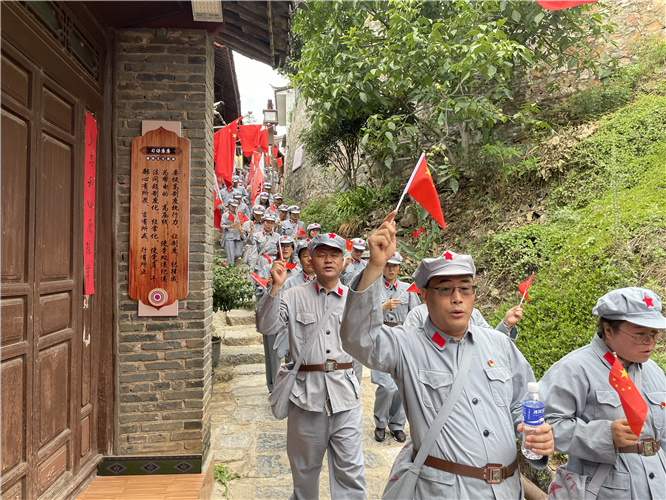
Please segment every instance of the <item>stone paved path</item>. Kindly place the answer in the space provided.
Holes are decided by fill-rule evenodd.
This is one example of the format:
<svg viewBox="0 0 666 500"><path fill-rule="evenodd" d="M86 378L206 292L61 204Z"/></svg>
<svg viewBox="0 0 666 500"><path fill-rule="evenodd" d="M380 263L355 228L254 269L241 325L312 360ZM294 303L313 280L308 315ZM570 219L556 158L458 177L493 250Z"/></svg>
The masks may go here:
<svg viewBox="0 0 666 500"><path fill-rule="evenodd" d="M221 361L217 368L212 401L212 429L211 444L216 464L223 463L242 477L230 481L229 495L232 500L269 499L287 499L291 493L291 474L286 452L286 420L278 421L274 419L267 401L268 392L266 387L263 360L263 349L259 349L261 338L254 328L254 317L252 311L230 311L229 316L232 325L224 325L223 313L218 313L215 323L217 332L222 336ZM364 411L363 430L363 441L368 499L380 499L393 462L402 445L389 436L384 443L377 443L373 438L374 424L372 416L375 385L370 382L370 370L364 369L362 383L362 402ZM320 479L320 499L329 499L327 458L324 458L324 465ZM223 499L223 488L217 481L212 499Z"/></svg>

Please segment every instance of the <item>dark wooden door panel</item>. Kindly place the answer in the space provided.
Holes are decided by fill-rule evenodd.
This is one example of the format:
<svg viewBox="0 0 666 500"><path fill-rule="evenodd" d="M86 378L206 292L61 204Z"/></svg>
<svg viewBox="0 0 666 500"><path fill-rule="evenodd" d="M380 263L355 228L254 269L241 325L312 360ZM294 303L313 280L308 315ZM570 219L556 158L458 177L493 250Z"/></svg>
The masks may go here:
<svg viewBox="0 0 666 500"><path fill-rule="evenodd" d="M2 265L0 270L3 283L25 283L27 279L28 256L29 246L28 242L29 193L29 177L30 169L28 164L29 154L29 124L25 118L16 115L3 107L1 122L2 164L0 185L2 204L1 219L0 223L2 232L1 245Z"/></svg>
<svg viewBox="0 0 666 500"><path fill-rule="evenodd" d="M25 398L27 369L24 355L7 361L3 362L0 368L0 383L2 387L0 412L2 421L1 444L2 452L0 462L0 476L6 474L26 460L26 402Z"/></svg>

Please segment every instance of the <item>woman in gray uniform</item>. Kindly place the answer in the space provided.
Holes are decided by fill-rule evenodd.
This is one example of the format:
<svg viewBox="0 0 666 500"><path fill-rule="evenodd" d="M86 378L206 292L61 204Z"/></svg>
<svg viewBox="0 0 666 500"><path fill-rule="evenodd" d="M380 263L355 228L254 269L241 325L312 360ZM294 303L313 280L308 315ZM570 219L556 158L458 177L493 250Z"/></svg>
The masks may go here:
<svg viewBox="0 0 666 500"><path fill-rule="evenodd" d="M556 450L568 454L568 463L558 468L555 479L551 484L549 498L584 498L653 500L666 498L666 455L663 448L666 443L666 380L663 370L650 358L666 326L666 320L661 313L661 299L649 289L631 287L614 290L601 297L591 313L598 317L596 334L588 345L573 351L552 366L539 383L541 396L546 400L545 420L552 426ZM647 416L640 435L635 435L628 424L618 392L609 382L609 373L615 360L613 351L623 366L622 374L631 380L647 405Z"/></svg>

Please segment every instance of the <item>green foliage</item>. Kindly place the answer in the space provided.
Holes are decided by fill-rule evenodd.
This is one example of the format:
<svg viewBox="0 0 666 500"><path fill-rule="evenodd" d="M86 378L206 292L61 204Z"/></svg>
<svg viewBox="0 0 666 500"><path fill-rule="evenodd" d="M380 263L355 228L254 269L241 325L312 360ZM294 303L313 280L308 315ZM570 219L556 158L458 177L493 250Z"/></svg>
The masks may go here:
<svg viewBox="0 0 666 500"><path fill-rule="evenodd" d="M406 275L400 278L412 281L408 276L412 274L420 261L426 258L433 256L433 251L442 242L441 237L442 232L440 226L432 218L424 208L417 204L413 204L405 209L405 216L410 212L416 216L417 221L414 228L399 228L396 233L406 237L398 241L398 248L404 257L408 257L412 260L403 260L400 271Z"/></svg>
<svg viewBox="0 0 666 500"><path fill-rule="evenodd" d="M537 70L568 67L578 73L585 70L595 71L605 65L589 42L591 36L605 36L612 32L607 16L587 6L547 12L535 2L462 0L455 2L351 1L347 2L309 1L307 11L299 10L293 22L294 31L302 42L300 58L291 65L291 75L314 118L311 129L304 137L307 150L326 162L331 159L352 188L356 187L356 171L364 161L372 171L389 172L397 158L417 157L424 144L438 144L447 152L456 145L459 131L465 145L471 131L481 131L485 137L498 124L510 121L523 125L534 120L527 109L508 115L502 105L513 98L513 83L529 69ZM365 159L358 155L359 146L363 148Z"/></svg>
<svg viewBox="0 0 666 500"><path fill-rule="evenodd" d="M313 200L302 208L301 217L307 224L315 222L321 224L324 231L340 231L344 236L348 236L352 233L356 233L363 228L368 214L374 210L398 201L398 179L394 179L379 190L366 185L360 186L353 190L347 191L338 191L331 195Z"/></svg>
<svg viewBox="0 0 666 500"><path fill-rule="evenodd" d="M221 309L225 312L236 308L252 308L254 304L253 300L254 296L254 290L247 276L248 272L246 267L232 265L222 259L219 255L215 255L213 265L213 307L214 311Z"/></svg>
<svg viewBox="0 0 666 500"><path fill-rule="evenodd" d="M570 123L577 124L587 121L618 109L625 105L629 101L632 96L632 87L626 82L614 82L591 87L575 94L564 103L557 106L552 110L553 122L562 125L566 125Z"/></svg>
<svg viewBox="0 0 666 500"><path fill-rule="evenodd" d="M551 215L541 224L529 225L490 235L477 259L482 269L502 269L501 279L512 283L513 294L490 317L489 322L499 321L507 308L518 302L517 284L527 278L532 271L536 273L528 295L533 299L525 304L525 315L520 327L522 332L516 343L531 364L538 379L556 361L570 351L588 343L595 332L595 319L590 312L599 297L613 289L625 286L646 286L662 296L666 290L666 252L662 251L666 243L666 165L663 161L666 151L666 96L648 95L604 118L595 135L582 142L572 150L570 164L579 167L564 174L563 185L568 187L568 204L564 206L551 203ZM664 366L666 357L663 349L655 354L655 360ZM561 197L562 189L554 193Z"/></svg>
<svg viewBox="0 0 666 500"><path fill-rule="evenodd" d="M237 473L231 473L229 467L222 463L215 465L214 470L214 475L216 480L221 482L224 487L223 497L229 498L229 492L228 487L230 483L228 482L241 476Z"/></svg>
<svg viewBox="0 0 666 500"><path fill-rule="evenodd" d="M666 95L649 94L640 98L631 105L601 120L601 126L593 136L577 145L571 152L567 174L558 187L551 192L551 205L558 207L568 205L574 208L582 208L596 199L609 188L620 189L632 188L638 180L651 175L663 162L663 141L666 136Z"/></svg>
<svg viewBox="0 0 666 500"><path fill-rule="evenodd" d="M631 82L637 83L642 80L651 79L657 74L663 72L666 67L666 39L658 35L643 37L637 40L635 47L636 55L638 59L636 63L628 68L627 75Z"/></svg>

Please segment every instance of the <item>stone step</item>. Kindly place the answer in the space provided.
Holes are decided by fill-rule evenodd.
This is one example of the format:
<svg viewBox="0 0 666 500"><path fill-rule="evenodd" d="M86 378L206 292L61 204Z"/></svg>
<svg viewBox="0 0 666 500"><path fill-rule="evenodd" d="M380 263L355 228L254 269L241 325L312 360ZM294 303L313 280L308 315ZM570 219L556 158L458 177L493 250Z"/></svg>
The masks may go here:
<svg viewBox="0 0 666 500"><path fill-rule="evenodd" d="M240 309L234 309L226 313L227 323L232 326L245 325L255 325L255 314L254 310Z"/></svg>
<svg viewBox="0 0 666 500"><path fill-rule="evenodd" d="M220 358L218 366L225 366L251 364L264 364L264 350L263 345L259 344L257 345L229 346L222 346L220 354Z"/></svg>
<svg viewBox="0 0 666 500"><path fill-rule="evenodd" d="M239 365L234 368L234 371L237 376L242 375L258 375L265 374L265 365L262 361L262 363L249 364Z"/></svg>
<svg viewBox="0 0 666 500"><path fill-rule="evenodd" d="M258 344L262 344L262 335L256 331L254 324L252 325L229 326L223 329L219 334L222 339L222 344L225 346L236 346Z"/></svg>

